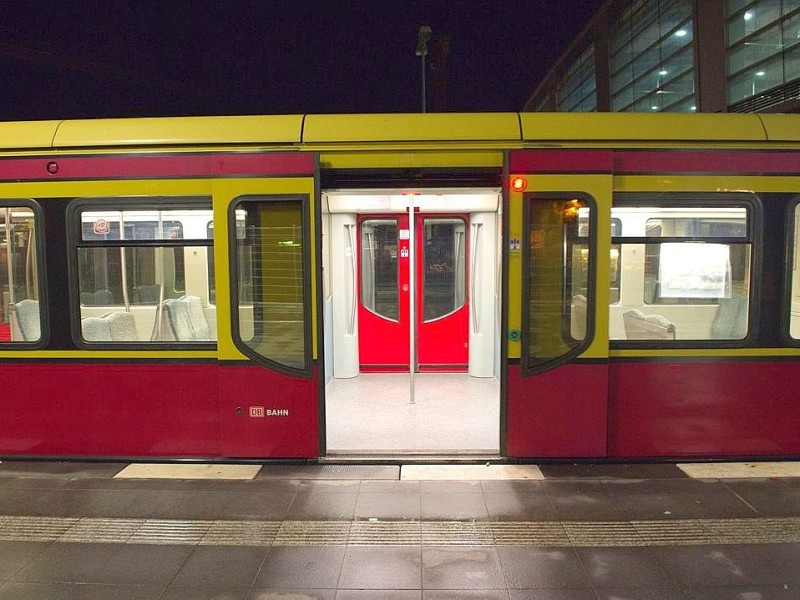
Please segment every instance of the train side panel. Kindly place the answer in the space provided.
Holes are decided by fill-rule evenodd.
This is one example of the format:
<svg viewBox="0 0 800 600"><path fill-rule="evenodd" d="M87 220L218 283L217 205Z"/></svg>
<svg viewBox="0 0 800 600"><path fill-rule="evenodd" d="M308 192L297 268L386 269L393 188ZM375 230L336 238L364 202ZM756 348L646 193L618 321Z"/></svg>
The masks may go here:
<svg viewBox="0 0 800 600"><path fill-rule="evenodd" d="M150 456L157 457L218 456L220 431L216 405L217 367L214 362L191 364L123 364L87 362L65 364L5 363L0 370L0 389L4 389L2 402L3 418L0 422L0 453L8 455L47 456Z"/></svg>
<svg viewBox="0 0 800 600"><path fill-rule="evenodd" d="M609 418L610 443L609 455L616 458L651 457L746 456L790 456L800 454L800 379L797 375L800 364L796 359L780 360L734 360L717 359L692 362L661 360L652 362L632 361L613 361L610 370L611 395Z"/></svg>

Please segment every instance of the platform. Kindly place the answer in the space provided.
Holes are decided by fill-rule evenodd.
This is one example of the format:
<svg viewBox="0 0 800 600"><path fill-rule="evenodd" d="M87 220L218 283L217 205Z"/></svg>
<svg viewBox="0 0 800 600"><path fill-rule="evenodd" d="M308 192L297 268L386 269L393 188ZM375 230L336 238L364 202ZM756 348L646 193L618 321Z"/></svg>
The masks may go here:
<svg viewBox="0 0 800 600"><path fill-rule="evenodd" d="M691 600L800 598L800 485L795 463L755 463L735 465L571 465L239 465L0 462L0 599L275 600L443 600L447 599L562 600Z"/></svg>

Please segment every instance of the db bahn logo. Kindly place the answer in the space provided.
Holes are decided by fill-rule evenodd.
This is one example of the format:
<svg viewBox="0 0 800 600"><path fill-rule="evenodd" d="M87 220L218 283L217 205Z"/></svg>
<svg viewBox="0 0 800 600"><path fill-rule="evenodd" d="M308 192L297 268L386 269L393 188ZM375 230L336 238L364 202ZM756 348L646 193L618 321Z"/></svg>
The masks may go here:
<svg viewBox="0 0 800 600"><path fill-rule="evenodd" d="M266 408L262 406L249 406L249 416L252 418L277 417L289 417L289 409L273 408Z"/></svg>

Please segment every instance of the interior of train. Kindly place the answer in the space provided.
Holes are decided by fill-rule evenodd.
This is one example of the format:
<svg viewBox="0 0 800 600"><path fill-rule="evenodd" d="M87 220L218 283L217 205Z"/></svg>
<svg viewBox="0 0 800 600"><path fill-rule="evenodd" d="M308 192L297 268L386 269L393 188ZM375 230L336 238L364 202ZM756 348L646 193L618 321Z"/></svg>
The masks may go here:
<svg viewBox="0 0 800 600"><path fill-rule="evenodd" d="M322 194L326 425L328 454L443 454L498 455L500 448L500 189L468 190L432 190L411 194L383 190L331 191Z"/></svg>

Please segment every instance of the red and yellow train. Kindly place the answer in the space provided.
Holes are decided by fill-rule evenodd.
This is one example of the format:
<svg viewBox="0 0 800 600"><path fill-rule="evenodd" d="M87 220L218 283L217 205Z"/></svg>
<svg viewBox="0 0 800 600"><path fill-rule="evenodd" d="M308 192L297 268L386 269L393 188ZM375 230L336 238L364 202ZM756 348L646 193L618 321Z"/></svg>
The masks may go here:
<svg viewBox="0 0 800 600"><path fill-rule="evenodd" d="M444 455L501 459L634 459L788 457L800 455L800 117L784 115L499 114L301 115L0 123L0 457L269 459Z"/></svg>

